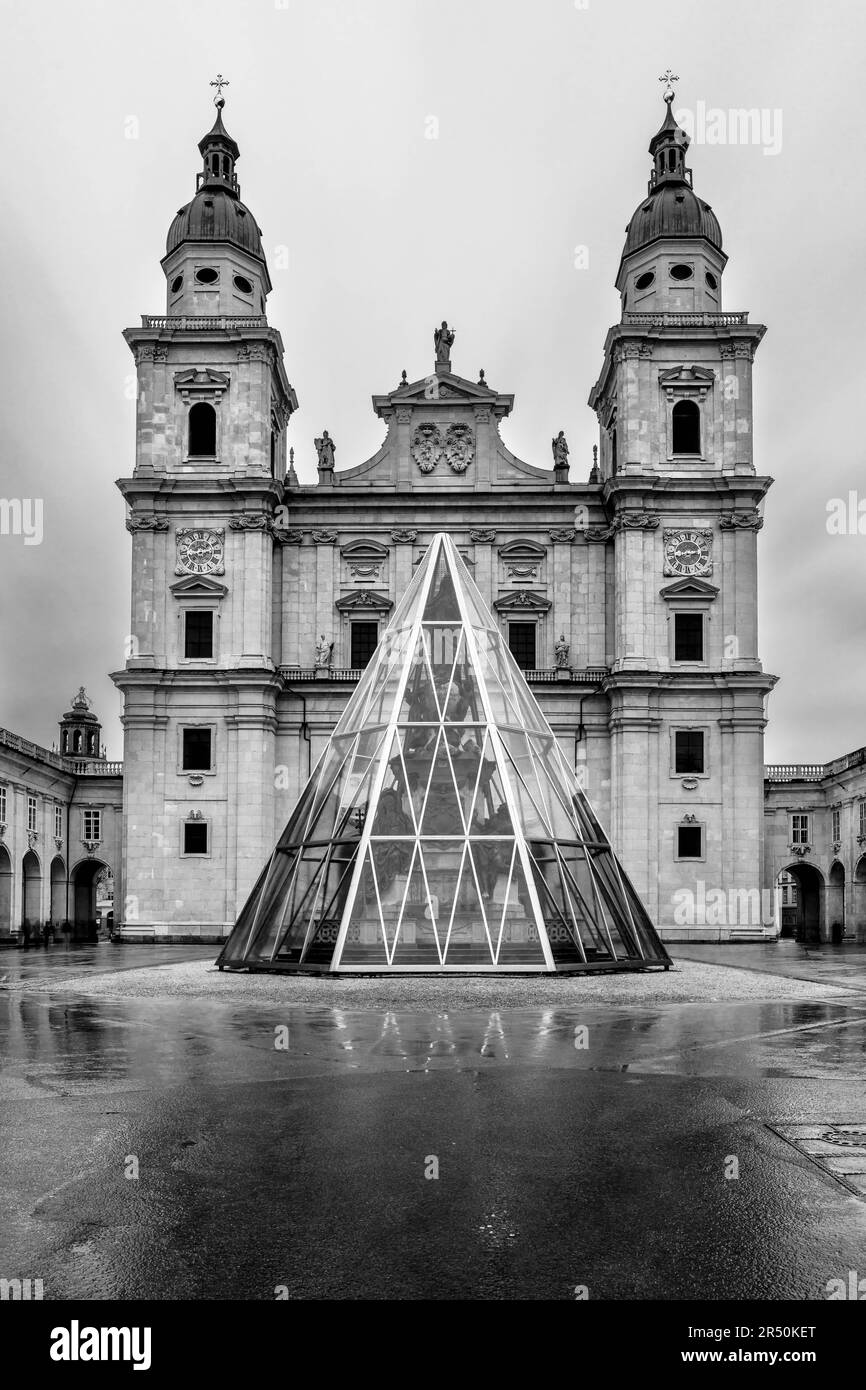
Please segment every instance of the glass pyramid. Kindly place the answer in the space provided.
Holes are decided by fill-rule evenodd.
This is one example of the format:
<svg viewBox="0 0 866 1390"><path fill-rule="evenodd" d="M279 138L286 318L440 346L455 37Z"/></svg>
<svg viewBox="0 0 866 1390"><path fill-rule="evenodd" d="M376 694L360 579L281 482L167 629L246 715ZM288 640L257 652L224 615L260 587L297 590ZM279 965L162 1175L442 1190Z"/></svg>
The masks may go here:
<svg viewBox="0 0 866 1390"><path fill-rule="evenodd" d="M394 973L521 972L668 967L671 961L450 537L435 535L217 961L220 968Z"/></svg>

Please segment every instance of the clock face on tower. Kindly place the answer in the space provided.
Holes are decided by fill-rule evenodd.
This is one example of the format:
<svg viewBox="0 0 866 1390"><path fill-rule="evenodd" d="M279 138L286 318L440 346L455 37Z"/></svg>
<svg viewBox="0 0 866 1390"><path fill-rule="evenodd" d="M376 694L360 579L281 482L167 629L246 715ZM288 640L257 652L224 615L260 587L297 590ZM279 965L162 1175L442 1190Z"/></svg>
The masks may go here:
<svg viewBox="0 0 866 1390"><path fill-rule="evenodd" d="M664 575L669 576L709 576L712 572L712 560L711 556L712 532L704 530L684 530L678 531L664 532Z"/></svg>
<svg viewBox="0 0 866 1390"><path fill-rule="evenodd" d="M176 534L177 558L176 573L189 575L224 574L224 528L219 529L177 529Z"/></svg>

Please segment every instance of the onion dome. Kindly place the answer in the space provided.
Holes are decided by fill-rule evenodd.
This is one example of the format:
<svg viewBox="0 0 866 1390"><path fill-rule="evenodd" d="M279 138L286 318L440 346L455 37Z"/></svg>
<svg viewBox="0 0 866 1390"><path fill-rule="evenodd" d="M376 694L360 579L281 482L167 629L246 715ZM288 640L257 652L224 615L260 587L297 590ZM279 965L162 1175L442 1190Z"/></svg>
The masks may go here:
<svg viewBox="0 0 866 1390"><path fill-rule="evenodd" d="M649 143L649 151L653 157L653 167L647 194L632 216L627 226L623 258L661 238L704 238L718 249L722 250L722 237L720 225L709 204L700 199L693 191L691 172L685 165L685 155L690 142L687 134L677 123L671 110L674 92L665 93L666 113L662 126Z"/></svg>
<svg viewBox="0 0 866 1390"><path fill-rule="evenodd" d="M217 114L214 125L198 144L203 161L203 170L198 174L196 193L192 201L178 211L168 231L166 251L169 255L184 242L214 241L231 244L260 260L264 260L260 229L250 211L240 200L235 164L240 154L239 147L225 129L222 120L224 101L221 97L216 102Z"/></svg>

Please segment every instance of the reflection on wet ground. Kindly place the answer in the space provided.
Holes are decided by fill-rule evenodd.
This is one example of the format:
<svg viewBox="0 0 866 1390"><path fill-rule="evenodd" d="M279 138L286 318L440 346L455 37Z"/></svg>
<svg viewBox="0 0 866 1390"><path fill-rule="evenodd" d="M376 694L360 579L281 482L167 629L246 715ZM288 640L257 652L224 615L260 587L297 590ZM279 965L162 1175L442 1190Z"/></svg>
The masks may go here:
<svg viewBox="0 0 866 1390"><path fill-rule="evenodd" d="M118 1081L124 1086L208 1081L224 1075L250 1081L361 1070L385 1072L528 1066L696 1076L727 1075L866 1078L866 1006L784 1001L675 1005L629 1009L591 1005L569 1008L411 1012L300 1007L246 1006L199 1000L88 999L66 993L32 995L19 991L0 998L4 1058L0 1094L22 1094L32 1087L69 1095L95 1084L105 1091Z"/></svg>
<svg viewBox="0 0 866 1390"><path fill-rule="evenodd" d="M866 1000L684 1004L416 1011L280 1007L220 1000L105 998L28 987L69 966L31 954L25 962L0 956L0 972L15 976L0 993L1 1093L7 1134L0 1172L0 1276L43 1278L47 1297L269 1299L283 1285L291 1298L571 1298L583 1283L593 1298L821 1298L826 1282L858 1267L866 1237L866 1202L793 1137L866 1123ZM152 949L96 947L90 970L156 964ZM166 963L207 954L208 948L166 948ZM739 1161L738 1181L724 1178L732 1154Z"/></svg>

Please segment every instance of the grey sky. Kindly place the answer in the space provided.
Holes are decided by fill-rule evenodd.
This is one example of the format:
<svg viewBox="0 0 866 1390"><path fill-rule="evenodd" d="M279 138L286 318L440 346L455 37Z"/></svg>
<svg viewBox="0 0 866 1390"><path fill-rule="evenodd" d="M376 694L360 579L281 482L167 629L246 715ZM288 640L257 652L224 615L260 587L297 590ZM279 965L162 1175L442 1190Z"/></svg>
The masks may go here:
<svg viewBox="0 0 866 1390"><path fill-rule="evenodd" d="M502 435L519 456L549 467L551 434L566 429L574 477L588 473L596 421L585 404L619 300L613 287L626 222L646 189L649 139L663 117L658 76L670 65L679 76L675 108L756 108L781 113L781 145L692 143L695 189L714 206L729 256L725 305L769 326L755 366L757 469L776 477L759 540L763 661L783 679L769 702L768 760L823 760L866 743L860 695L866 663L866 536L826 534L826 502L858 488L863 470L861 337L864 171L862 116L864 13L856 3L732 0L723 8L686 0L674 7L620 0L379 0L138 3L4 2L2 13L3 275L0 496L44 499L44 542L0 535L0 723L45 744L77 685L85 683L104 721L110 756L122 756L118 695L106 674L122 664L129 605L129 539L114 479L132 471L134 368L120 330L165 307L160 261L171 216L194 193L198 140L213 121L211 77L228 75L226 126L241 146L241 193L261 225L275 287L267 312L285 340L287 371L302 403L289 430L301 479L315 478L314 434L330 429L341 468L369 457L384 436L369 397L430 370L432 326L445 317L457 327L453 369L472 378L483 365L491 385L517 397ZM577 246L588 247L589 268L574 268Z"/></svg>

